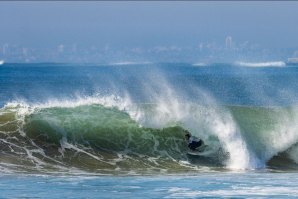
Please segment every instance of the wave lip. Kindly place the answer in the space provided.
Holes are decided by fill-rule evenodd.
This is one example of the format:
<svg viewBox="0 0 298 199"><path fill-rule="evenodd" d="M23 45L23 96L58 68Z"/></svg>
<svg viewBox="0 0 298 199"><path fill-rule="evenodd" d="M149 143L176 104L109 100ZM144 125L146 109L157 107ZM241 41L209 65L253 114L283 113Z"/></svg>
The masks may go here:
<svg viewBox="0 0 298 199"><path fill-rule="evenodd" d="M286 66L286 63L282 61L271 61L269 62L236 62L236 65L238 65L246 67L282 67Z"/></svg>

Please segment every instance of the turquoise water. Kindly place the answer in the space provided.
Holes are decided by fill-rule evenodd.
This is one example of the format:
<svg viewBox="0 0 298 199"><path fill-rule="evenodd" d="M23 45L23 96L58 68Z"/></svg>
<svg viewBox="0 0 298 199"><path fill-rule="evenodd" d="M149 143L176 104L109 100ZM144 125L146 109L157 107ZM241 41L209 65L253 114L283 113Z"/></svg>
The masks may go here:
<svg viewBox="0 0 298 199"><path fill-rule="evenodd" d="M187 198L210 197L297 197L298 145L298 68L269 62L251 66L247 64L206 64L202 65L181 63L143 64L138 63L101 65L48 64L4 64L0 66L0 172L0 198L55 198L59 197L74 198ZM208 147L202 156L187 155L188 149L184 140L183 130L188 130L194 135L202 138Z"/></svg>

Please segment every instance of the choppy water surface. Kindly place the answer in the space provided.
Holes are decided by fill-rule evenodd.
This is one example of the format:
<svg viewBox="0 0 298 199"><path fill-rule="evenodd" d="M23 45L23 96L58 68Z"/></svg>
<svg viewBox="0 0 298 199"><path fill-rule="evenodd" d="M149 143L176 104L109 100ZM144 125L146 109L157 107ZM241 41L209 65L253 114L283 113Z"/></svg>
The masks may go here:
<svg viewBox="0 0 298 199"><path fill-rule="evenodd" d="M0 194L1 198L55 198L59 197L74 198L121 198L125 197L130 198L200 198L205 197L218 198L222 197L235 198L295 198L298 196L297 177L297 173L265 173L254 172L236 173L232 172L228 173L220 172L222 173L205 173L182 176L181 175L135 176L96 176L38 176L25 176L21 175L15 176L6 175L0 177Z"/></svg>

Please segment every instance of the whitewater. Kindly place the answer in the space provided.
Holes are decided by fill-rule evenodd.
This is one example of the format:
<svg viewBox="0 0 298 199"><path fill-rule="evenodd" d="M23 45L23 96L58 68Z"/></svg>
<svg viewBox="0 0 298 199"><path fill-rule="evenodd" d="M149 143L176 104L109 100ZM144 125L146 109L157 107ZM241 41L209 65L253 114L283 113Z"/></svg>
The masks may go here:
<svg viewBox="0 0 298 199"><path fill-rule="evenodd" d="M272 67L257 67L252 64L206 64L199 68L197 64L177 63L159 64L147 62L136 63L126 62L122 64L92 65L57 64L3 64L0 68L0 85L1 89L0 104L0 131L1 153L0 162L1 180L8 183L12 175L15 183L22 179L29 182L34 182L42 177L44 183L53 182L53 186L48 190L55 189L55 182L64 184L74 190L76 186L65 182L71 179L79 184L88 181L88 186L98 183L108 182L115 186L117 180L121 183L128 180L129 184L122 184L123 189L128 192L135 187L141 194L150 189L158 197L168 197L172 198L187 197L249 196L254 197L265 195L278 196L297 195L288 184L285 188L263 190L259 195L253 192L273 178L281 173L287 176L290 171L297 177L298 163L298 92L297 81L298 71L296 67L287 66L274 62ZM188 149L184 139L184 130L188 130L194 135L203 139L209 151L199 157L188 155ZM179 185L170 180L166 186L168 193L158 191L157 187L148 188L151 182L157 182L156 186L165 182L163 175L178 180ZM223 187L207 185L213 179L219 175L221 180L230 179L231 185ZM206 182L206 190L190 185L191 180L198 182L202 180ZM256 186L249 183L252 178L263 177L267 178ZM232 179L235 174L246 187L235 188L236 184ZM81 197L91 197L85 191ZM112 190L108 190L106 197L111 196ZM272 181L270 187L278 186ZM32 184L32 189L39 189ZM141 176L152 176L145 179ZM281 179L285 184L287 179Z"/></svg>

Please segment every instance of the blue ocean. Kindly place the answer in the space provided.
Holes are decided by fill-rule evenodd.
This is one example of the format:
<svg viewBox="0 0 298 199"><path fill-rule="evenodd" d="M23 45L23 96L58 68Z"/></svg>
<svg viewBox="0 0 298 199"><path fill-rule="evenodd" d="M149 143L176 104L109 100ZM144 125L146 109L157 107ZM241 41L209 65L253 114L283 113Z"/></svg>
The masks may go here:
<svg viewBox="0 0 298 199"><path fill-rule="evenodd" d="M0 66L0 198L7 198L184 198L217 197L234 198L298 198L298 67L281 62L247 63L243 62L231 63L170 63L124 62L107 64L35 63L19 64L5 63ZM185 130L202 139L208 148L199 155L191 154L184 139Z"/></svg>

